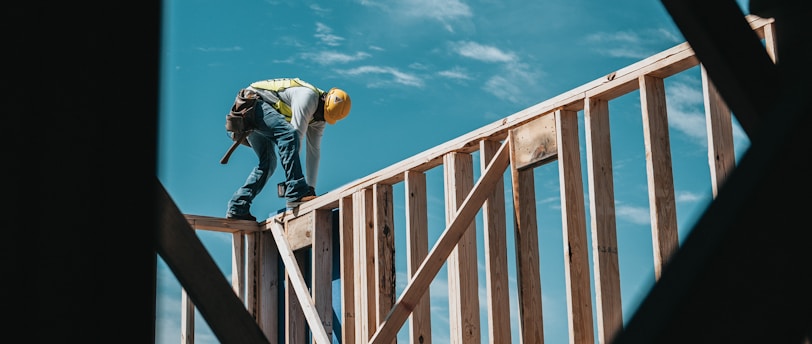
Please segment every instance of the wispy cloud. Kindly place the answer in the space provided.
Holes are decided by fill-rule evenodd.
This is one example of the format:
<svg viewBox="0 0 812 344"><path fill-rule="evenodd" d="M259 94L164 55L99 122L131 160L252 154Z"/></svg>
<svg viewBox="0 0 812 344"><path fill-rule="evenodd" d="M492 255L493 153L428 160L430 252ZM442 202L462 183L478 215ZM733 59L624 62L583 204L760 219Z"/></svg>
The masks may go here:
<svg viewBox="0 0 812 344"><path fill-rule="evenodd" d="M692 86L682 82L669 83L666 88L667 100L667 109L669 125L678 131L685 134L694 140L699 146L707 146L707 138L706 123L704 111L702 90L701 87Z"/></svg>
<svg viewBox="0 0 812 344"><path fill-rule="evenodd" d="M398 69L392 67L370 66L364 66L341 71L339 73L350 76L371 75L376 75L389 76L389 78L381 79L371 79L367 86L375 88L393 84L399 84L409 86L420 87L424 87L424 81L419 77L415 75L399 71Z"/></svg>
<svg viewBox="0 0 812 344"><path fill-rule="evenodd" d="M326 25L322 23L316 23L316 32L314 35L314 37L318 38L321 42L329 46L339 46L344 39L345 38L332 34L332 29Z"/></svg>
<svg viewBox="0 0 812 344"><path fill-rule="evenodd" d="M386 1L378 1L362 0L358 2L365 6L374 7L398 17L408 19L427 19L436 21L442 24L445 29L450 32L454 32L453 22L463 19L467 19L473 16L471 9L467 4L458 0L437 1L433 0L406 0L390 2Z"/></svg>
<svg viewBox="0 0 812 344"><path fill-rule="evenodd" d="M330 9L326 9L322 7L317 4L312 4L309 6L311 10L312 9L314 13L318 15L323 17L332 12Z"/></svg>
<svg viewBox="0 0 812 344"><path fill-rule="evenodd" d="M682 38L667 30L663 28L639 31L598 32L588 35L585 39L585 43L593 47L599 54L611 57L623 58L642 59L651 55L660 50L662 42L673 43L682 42Z"/></svg>
<svg viewBox="0 0 812 344"><path fill-rule="evenodd" d="M705 200L708 195L687 191L675 191L675 198L676 202L685 203L693 203Z"/></svg>
<svg viewBox="0 0 812 344"><path fill-rule="evenodd" d="M442 77L450 79L463 80L470 80L474 79L469 74L466 69L458 66L448 70L441 71L436 74Z"/></svg>
<svg viewBox="0 0 812 344"><path fill-rule="evenodd" d="M304 59L309 60L322 65L335 64L342 64L362 60L370 56L368 53L358 52L352 55L347 54L334 51L324 51L320 52L314 52L302 53L300 56Z"/></svg>
<svg viewBox="0 0 812 344"><path fill-rule="evenodd" d="M650 215L648 207L643 207L624 205L618 205L616 208L616 214L618 218L623 219L632 223L642 225L650 225Z"/></svg>
<svg viewBox="0 0 812 344"><path fill-rule="evenodd" d="M195 48L199 51L206 52L228 52L241 51L244 49L240 46L234 46L232 47L199 47Z"/></svg>
<svg viewBox="0 0 812 344"><path fill-rule="evenodd" d="M484 45L474 42L468 41L452 42L451 45L452 50L461 56L485 62L512 62L516 60L516 56L510 52L504 52L496 47Z"/></svg>
<svg viewBox="0 0 812 344"><path fill-rule="evenodd" d="M449 42L452 51L460 56L482 62L500 64L502 72L489 78L484 84L483 90L499 98L515 103L519 103L524 100L523 93L528 86L532 86L536 84L539 73L533 70L525 63L521 62L517 54L510 51L505 51L497 47L470 41Z"/></svg>

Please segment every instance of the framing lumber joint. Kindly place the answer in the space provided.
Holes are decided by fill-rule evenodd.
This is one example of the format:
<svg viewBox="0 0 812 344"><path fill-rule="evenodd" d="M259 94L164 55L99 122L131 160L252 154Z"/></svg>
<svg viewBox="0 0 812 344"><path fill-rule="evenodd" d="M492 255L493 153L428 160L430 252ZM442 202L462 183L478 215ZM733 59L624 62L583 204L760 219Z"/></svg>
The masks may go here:
<svg viewBox="0 0 812 344"><path fill-rule="evenodd" d="M557 156L556 128L554 112L551 112L512 130L512 144L514 148L516 169L524 169L536 167L550 161L553 161Z"/></svg>
<svg viewBox="0 0 812 344"><path fill-rule="evenodd" d="M313 244L315 230L320 227L331 228L328 232L332 232L332 211L328 210L313 210L308 212L291 218L288 213L278 215L261 224L262 230L270 231L274 222L278 222L282 224L284 229L284 235L293 251L308 247Z"/></svg>

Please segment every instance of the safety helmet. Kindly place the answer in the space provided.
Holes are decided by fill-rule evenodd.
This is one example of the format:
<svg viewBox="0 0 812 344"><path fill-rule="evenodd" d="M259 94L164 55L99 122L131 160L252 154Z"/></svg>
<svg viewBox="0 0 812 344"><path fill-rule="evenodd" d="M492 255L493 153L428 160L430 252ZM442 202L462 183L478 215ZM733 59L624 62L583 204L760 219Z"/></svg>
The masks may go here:
<svg viewBox="0 0 812 344"><path fill-rule="evenodd" d="M341 89L333 87L325 94L324 109L324 119L331 125L344 118L349 114L351 106L351 100L347 93Z"/></svg>

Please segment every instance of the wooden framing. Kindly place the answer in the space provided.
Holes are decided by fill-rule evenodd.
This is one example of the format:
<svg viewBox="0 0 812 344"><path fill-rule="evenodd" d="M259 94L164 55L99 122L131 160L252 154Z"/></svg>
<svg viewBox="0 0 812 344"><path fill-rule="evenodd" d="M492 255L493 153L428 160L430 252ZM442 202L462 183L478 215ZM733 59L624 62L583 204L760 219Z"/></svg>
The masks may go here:
<svg viewBox="0 0 812 344"><path fill-rule="evenodd" d="M674 187L672 172L670 140L668 130L665 88L663 79L648 75L644 75L639 77L640 87L641 109L642 109L647 172L654 257L655 278L659 278L662 272L663 267L679 245Z"/></svg>
<svg viewBox="0 0 812 344"><path fill-rule="evenodd" d="M516 276L518 288L519 333L521 342L534 343L544 343L542 301L542 295L539 266L539 250L536 213L535 208L535 183L532 169L517 170L512 163L516 158L512 148L514 140L512 133L506 142L510 145L511 175L513 190L514 232L516 247Z"/></svg>
<svg viewBox="0 0 812 344"><path fill-rule="evenodd" d="M601 343L607 343L614 334L622 328L622 307L620 289L618 254L614 197L614 190L608 101L596 98L586 98L584 111L586 155L590 217L590 224L593 246L593 265L596 287L596 300L598 335Z"/></svg>
<svg viewBox="0 0 812 344"><path fill-rule="evenodd" d="M590 284L587 234L586 229L583 190L577 120L577 113L573 111L560 110L555 112L554 119L558 152L561 205L566 291L567 291L568 325L571 343L594 344L594 337L592 317L592 300Z"/></svg>
<svg viewBox="0 0 812 344"><path fill-rule="evenodd" d="M511 315L510 308L507 256L506 222L504 185L504 180L496 181L493 190L484 203L482 208L485 256L485 264L487 301L489 343L511 343L510 320ZM500 146L499 142L484 139L480 144L480 162L481 172L484 173L486 167L491 162Z"/></svg>
<svg viewBox="0 0 812 344"><path fill-rule="evenodd" d="M480 343L480 328L478 285L476 241L476 224L471 218L466 229L446 262L448 271L450 341L454 343ZM467 194L473 186L473 164L471 155L464 153L449 153L444 156L444 169L446 212L446 222L455 220L456 212Z"/></svg>
<svg viewBox="0 0 812 344"><path fill-rule="evenodd" d="M544 343L544 331L536 187L534 168L557 160L567 306L569 343L611 343L623 330L623 324L609 101L639 89L642 115L655 280L659 280L679 246L674 185L664 79L699 65L690 45L683 43L360 179L260 223L184 214L185 224L167 214L162 250L184 286L194 284L188 295L184 287L182 342L194 343L194 311L197 306L221 337L247 342L283 338L286 343L329 343L339 327L342 344L395 343L404 323L409 320L409 342L425 344L433 341L430 285L444 264L448 267L450 341L454 343L479 343L487 330L489 342ZM714 198L736 166L732 135L731 112L704 68L700 65L708 135L708 160ZM200 246L178 249L182 240L192 240L186 228L232 233L232 284L213 292L198 284L211 282L196 270L215 271ZM426 171L443 165L446 227L430 250ZM396 291L394 184L404 183L407 283L399 296ZM764 42L768 56L776 61L774 20L747 15L747 22ZM506 199L506 191L512 194L516 290L509 290ZM333 323L332 276L333 250L339 250L341 292L339 323ZM582 174L579 118L583 115L585 179ZM483 259L485 299L480 299L479 271L476 264ZM477 233L481 228L485 257L477 257ZM511 313L518 314L518 339L511 332ZM480 178L475 182L473 154L479 152ZM278 260L285 266L285 287L280 289ZM219 310L241 313L236 319L225 319ZM487 329L480 324L480 311L487 311ZM511 292L516 294L518 309L511 311ZM279 313L285 316L285 329L278 329ZM203 259L203 268L190 264L191 259ZM284 306L275 301L284 288ZM508 163L511 186L504 184ZM482 226L478 228L475 217L481 210ZM334 247L333 233L338 231L338 247ZM590 282L590 248L594 291Z"/></svg>

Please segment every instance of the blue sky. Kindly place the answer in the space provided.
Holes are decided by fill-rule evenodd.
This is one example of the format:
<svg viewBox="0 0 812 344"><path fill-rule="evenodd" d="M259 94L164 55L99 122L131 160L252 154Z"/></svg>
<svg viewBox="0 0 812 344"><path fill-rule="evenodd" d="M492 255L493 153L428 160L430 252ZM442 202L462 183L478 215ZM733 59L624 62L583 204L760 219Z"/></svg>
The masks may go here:
<svg viewBox="0 0 812 344"><path fill-rule="evenodd" d="M584 84L685 41L660 1L621 0L473 1L398 0L394 1L256 1L174 0L163 4L158 177L183 213L224 217L229 196L240 186L257 161L252 151L240 146L226 166L218 162L230 144L224 129L224 118L238 90L254 81L279 77L299 77L325 90L336 86L348 91L353 104L350 116L325 130L317 194L322 194ZM653 281L653 269L639 94L635 91L610 103L624 318L628 319ZM702 94L698 67L666 80L680 234L683 238L711 198ZM536 169L545 336L548 343L567 342L566 307L557 166L553 163ZM180 339L181 287L163 261L158 258L156 343L177 343ZM197 233L230 281L230 234L201 232ZM261 219L285 206L272 186L284 179L278 170L252 206L252 213ZM448 338L447 313L441 301L434 302L433 325L435 343ZM428 199L442 210L429 223L435 240L444 227L442 193ZM201 317L197 319L196 343L218 343ZM430 291L433 298L444 298L446 273L441 270ZM406 279L404 248L397 252L400 291ZM737 151L742 152L748 144L737 126L735 133ZM441 172L427 174L430 183L442 183ZM738 0L743 12L747 14L747 1ZM511 309L516 314L514 294Z"/></svg>

